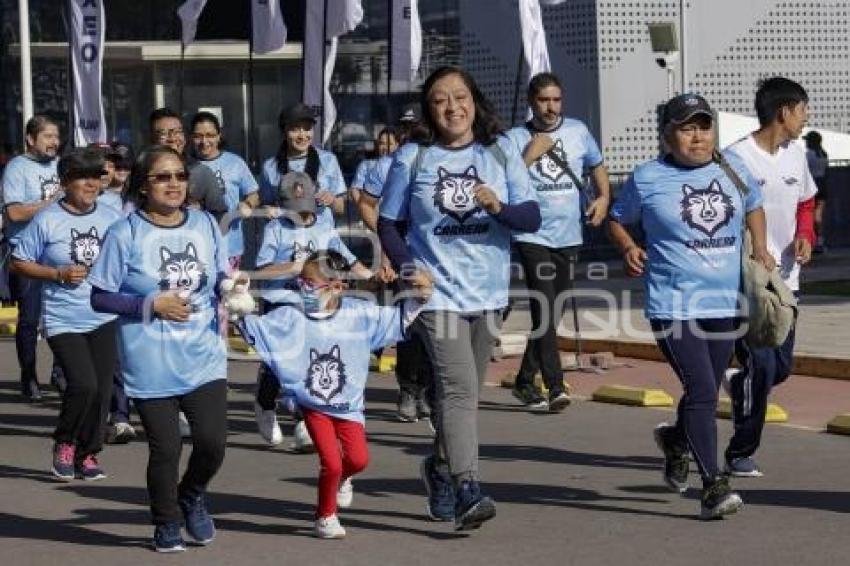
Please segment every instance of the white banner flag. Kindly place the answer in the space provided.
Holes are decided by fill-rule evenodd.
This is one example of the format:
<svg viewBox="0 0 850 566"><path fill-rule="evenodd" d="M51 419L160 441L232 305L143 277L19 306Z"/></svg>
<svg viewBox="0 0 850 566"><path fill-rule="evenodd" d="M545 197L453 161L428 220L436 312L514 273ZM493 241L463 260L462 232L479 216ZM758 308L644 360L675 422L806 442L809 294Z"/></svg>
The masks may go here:
<svg viewBox="0 0 850 566"><path fill-rule="evenodd" d="M74 136L74 144L79 147L94 143L103 143L107 141L107 134L101 88L102 82L102 64L105 29L104 7L101 0L69 0L70 18L69 25L73 80Z"/></svg>
<svg viewBox="0 0 850 566"><path fill-rule="evenodd" d="M544 26L542 20L542 11L538 0L518 0L519 14L521 30L524 58L529 71L529 78L541 72L551 70Z"/></svg>
<svg viewBox="0 0 850 566"><path fill-rule="evenodd" d="M418 0L398 0L392 3L391 38L391 79L412 82L418 73L422 50L422 33L418 10Z"/></svg>
<svg viewBox="0 0 850 566"><path fill-rule="evenodd" d="M303 61L304 69L302 102L314 108L317 113L322 112L316 128L321 127L314 139L324 144L329 137L336 119L336 109L329 91L329 87L335 64L337 45L336 37L354 29L362 20L363 12L360 0L312 0L306 3Z"/></svg>
<svg viewBox="0 0 850 566"><path fill-rule="evenodd" d="M255 53L261 54L278 50L286 44L287 29L283 19L279 0L252 0L252 15L253 49Z"/></svg>
<svg viewBox="0 0 850 566"><path fill-rule="evenodd" d="M181 21L182 33L182 44L185 48L194 41L197 30L197 23L204 8L207 0L187 0L178 8L178 15Z"/></svg>

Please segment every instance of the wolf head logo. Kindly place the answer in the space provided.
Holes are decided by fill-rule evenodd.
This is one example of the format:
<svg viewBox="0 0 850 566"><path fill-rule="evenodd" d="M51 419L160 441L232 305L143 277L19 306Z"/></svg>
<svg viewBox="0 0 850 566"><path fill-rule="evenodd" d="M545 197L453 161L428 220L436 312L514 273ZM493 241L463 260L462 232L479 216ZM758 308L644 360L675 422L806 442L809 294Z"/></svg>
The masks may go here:
<svg viewBox="0 0 850 566"><path fill-rule="evenodd" d="M681 201L681 217L689 226L698 230L711 237L722 227L728 224L734 215L735 209L730 196L723 192L719 183L715 179L707 189L696 189L688 185L682 187L683 197Z"/></svg>
<svg viewBox="0 0 850 566"><path fill-rule="evenodd" d="M305 387L312 396L322 399L325 403L329 403L331 399L341 393L346 382L345 367L340 357L340 347L334 344L329 353L320 353L311 347L310 354L310 363L305 381Z"/></svg>
<svg viewBox="0 0 850 566"><path fill-rule="evenodd" d="M474 199L474 188L482 182L474 166L470 166L461 174L450 173L442 167L438 167L438 179L435 185L434 203L443 214L453 217L461 224L477 211L478 207Z"/></svg>
<svg viewBox="0 0 850 566"><path fill-rule="evenodd" d="M43 201L52 199L61 189L59 181L56 176L46 177L39 175L38 178L40 186L41 196L41 200Z"/></svg>
<svg viewBox="0 0 850 566"><path fill-rule="evenodd" d="M563 162L567 162L568 157L565 151L561 140L557 139L551 149L540 156L536 163L536 167L539 174L553 182L557 182L567 171L557 162L556 157Z"/></svg>
<svg viewBox="0 0 850 566"><path fill-rule="evenodd" d="M200 261L194 244L189 242L183 252L173 252L164 246L160 248L160 254L161 264L158 271L161 278L159 285L162 290L185 290L193 292L204 286L207 280L205 265Z"/></svg>
<svg viewBox="0 0 850 566"><path fill-rule="evenodd" d="M226 185L221 170L215 170L214 173L219 189L223 191L226 189Z"/></svg>
<svg viewBox="0 0 850 566"><path fill-rule="evenodd" d="M71 260L76 264L91 267L99 255L101 247L101 240L98 235L97 228L93 226L86 232L82 233L73 228L71 230L70 252Z"/></svg>
<svg viewBox="0 0 850 566"><path fill-rule="evenodd" d="M304 261L313 253L317 251L315 243L312 240L303 245L297 242L294 243L294 248L291 257L291 262L299 262Z"/></svg>

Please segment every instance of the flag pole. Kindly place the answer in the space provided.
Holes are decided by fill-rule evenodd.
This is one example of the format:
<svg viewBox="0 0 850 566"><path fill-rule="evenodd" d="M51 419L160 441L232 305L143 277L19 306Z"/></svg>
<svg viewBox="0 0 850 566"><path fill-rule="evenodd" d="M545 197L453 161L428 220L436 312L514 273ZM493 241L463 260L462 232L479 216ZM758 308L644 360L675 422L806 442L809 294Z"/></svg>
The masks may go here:
<svg viewBox="0 0 850 566"><path fill-rule="evenodd" d="M22 117L24 125L33 116L33 98L31 64L31 49L29 15L29 4L28 0L19 0L19 26L20 48L21 82L22 104Z"/></svg>

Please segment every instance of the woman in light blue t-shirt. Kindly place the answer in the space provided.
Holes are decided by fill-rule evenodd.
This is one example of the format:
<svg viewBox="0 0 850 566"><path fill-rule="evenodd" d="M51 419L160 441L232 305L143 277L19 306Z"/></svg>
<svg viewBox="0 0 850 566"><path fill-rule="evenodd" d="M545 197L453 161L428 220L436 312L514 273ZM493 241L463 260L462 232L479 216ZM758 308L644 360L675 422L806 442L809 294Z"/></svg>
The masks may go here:
<svg viewBox="0 0 850 566"><path fill-rule="evenodd" d="M755 257L771 270L775 264L766 249L765 220L759 184L733 154L720 155L715 148L715 124L713 111L701 96L686 93L668 101L663 110L663 141L668 149L667 154L638 166L622 188L611 211L610 234L623 255L628 275L644 277L646 292L646 313L661 350L684 386L676 424L659 423L654 432L655 440L665 457L664 481L673 490L683 494L688 488L689 453L693 455L702 479L701 518L711 519L735 512L743 503L718 468L716 413L719 385L730 360L738 327L742 229L746 225L752 234ZM623 225L640 223L646 240L643 246L636 244ZM727 169L746 183L746 194L738 189Z"/></svg>

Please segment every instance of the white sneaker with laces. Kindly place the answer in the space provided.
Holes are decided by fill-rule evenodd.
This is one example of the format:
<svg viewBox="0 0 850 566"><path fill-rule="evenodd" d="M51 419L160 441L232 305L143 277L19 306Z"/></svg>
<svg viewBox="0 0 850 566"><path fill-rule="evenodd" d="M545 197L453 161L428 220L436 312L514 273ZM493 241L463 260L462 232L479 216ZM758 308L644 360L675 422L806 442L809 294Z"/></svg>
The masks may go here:
<svg viewBox="0 0 850 566"><path fill-rule="evenodd" d="M179 428L181 437L186 438L191 438L191 428L187 419L184 413L180 410L178 419L179 421Z"/></svg>
<svg viewBox="0 0 850 566"><path fill-rule="evenodd" d="M336 498L338 508L347 508L351 507L353 500L353 485L350 477L344 480L339 486Z"/></svg>
<svg viewBox="0 0 850 566"><path fill-rule="evenodd" d="M264 410L259 404L254 402L255 418L258 428L260 434L267 443L273 446L283 443L283 434L277 420L276 412L274 409L268 410Z"/></svg>
<svg viewBox="0 0 850 566"><path fill-rule="evenodd" d="M337 516L335 514L327 517L317 519L314 529L314 535L319 538L324 539L343 539L346 535L346 531L341 525Z"/></svg>
<svg viewBox="0 0 850 566"><path fill-rule="evenodd" d="M294 428L293 441L291 448L294 451L302 453L309 453L314 451L315 447L307 429L305 421L302 420L297 422Z"/></svg>

